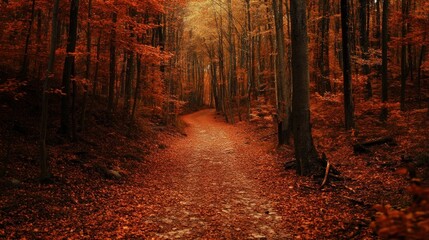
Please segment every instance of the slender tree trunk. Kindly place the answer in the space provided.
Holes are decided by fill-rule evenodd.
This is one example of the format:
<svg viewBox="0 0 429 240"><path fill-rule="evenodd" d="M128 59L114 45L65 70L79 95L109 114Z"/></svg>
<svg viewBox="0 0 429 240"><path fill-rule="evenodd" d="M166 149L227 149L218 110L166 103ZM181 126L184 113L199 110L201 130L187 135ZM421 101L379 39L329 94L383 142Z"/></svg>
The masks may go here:
<svg viewBox="0 0 429 240"><path fill-rule="evenodd" d="M283 0L273 0L272 4L273 8L275 22L276 36L277 53L276 57L277 87L277 92L278 104L277 108L278 126L278 144L284 144L289 143L290 133L290 119L289 121L291 110L291 89L290 82L286 77L285 71L286 69L285 59L284 42L283 19Z"/></svg>
<svg viewBox="0 0 429 240"><path fill-rule="evenodd" d="M237 85L236 65L236 61L235 42L233 34L233 19L232 6L232 2L231 0L227 0L228 20L228 33L227 35L229 47L229 60L228 83L228 91L229 89L228 96L228 106L229 119L232 124L234 124L233 103L234 98L236 97Z"/></svg>
<svg viewBox="0 0 429 240"><path fill-rule="evenodd" d="M372 87L371 82L369 78L370 69L368 64L367 62L369 58L368 52L369 44L369 39L367 28L369 24L368 20L367 15L369 16L367 9L368 7L368 0L360 0L359 8L360 22L360 43L362 54L362 58L364 62L362 65L362 71L363 75L367 78L366 87L365 99L370 99L372 96Z"/></svg>
<svg viewBox="0 0 429 240"><path fill-rule="evenodd" d="M293 125L295 156L297 164L297 172L301 175L308 175L312 170L314 165L313 160L316 154L315 148L313 144L310 121L310 105L309 82L308 57L308 47L307 24L306 12L307 0L291 0L290 10L291 16L292 65L293 85Z"/></svg>
<svg viewBox="0 0 429 240"><path fill-rule="evenodd" d="M113 11L112 16L113 28L111 29L110 44L110 55L109 76L109 83L108 104L108 108L107 110L110 118L112 117L114 106L115 83L116 79L116 31L117 13Z"/></svg>
<svg viewBox="0 0 429 240"><path fill-rule="evenodd" d="M40 178L43 182L51 177L51 173L49 168L48 157L48 152L46 144L47 133L48 105L48 95L49 83L54 77L55 52L57 44L57 38L56 38L58 27L57 29L58 18L59 0L55 0L54 2L52 22L52 29L50 43L49 61L48 62L47 76L43 84L42 97L42 111L40 123L40 136L39 140L40 156L40 166L41 170L40 174Z"/></svg>
<svg viewBox="0 0 429 240"><path fill-rule="evenodd" d="M380 32L381 20L380 22L381 16L381 11L380 2L385 1L383 0L377 0L376 2L376 6L375 23L375 27L374 36L377 40L377 46L380 46L381 44L381 36Z"/></svg>
<svg viewBox="0 0 429 240"><path fill-rule="evenodd" d="M93 96L96 96L97 94L98 78L99 70L99 66L101 50L101 38L102 34L100 30L100 33L98 37L97 44L96 62L95 66L94 75L93 84L93 88L92 92Z"/></svg>
<svg viewBox="0 0 429 240"><path fill-rule="evenodd" d="M86 65L86 70L85 77L87 82L84 83L84 92L82 105L81 126L82 133L84 133L85 129L85 124L86 112L88 91L88 83L90 82L91 74L91 29L92 7L92 0L89 0L88 5L88 13L87 26L86 47L87 52Z"/></svg>
<svg viewBox="0 0 429 240"><path fill-rule="evenodd" d="M421 108L422 107L421 102L422 102L421 95L421 81L422 63L423 63L426 50L426 46L424 44L421 48L419 60L418 66L417 79L417 96L419 108ZM429 113L429 110L428 111Z"/></svg>
<svg viewBox="0 0 429 240"><path fill-rule="evenodd" d="M77 102L76 104L77 98L77 93L78 95L77 88L77 84L75 80L73 81L72 82L72 89L71 116L71 131L72 141L77 141L77 121L76 116ZM75 74L75 67L73 63L73 65L72 71L74 77Z"/></svg>
<svg viewBox="0 0 429 240"><path fill-rule="evenodd" d="M37 11L37 30L36 34L37 42L36 52L40 52L41 51L42 39L42 11L43 10L39 9ZM34 74L33 74L36 78L37 79L41 79L42 69L42 65L39 60L38 58L34 58Z"/></svg>
<svg viewBox="0 0 429 240"><path fill-rule="evenodd" d="M251 14L250 11L250 0L245 0L246 16L247 24L246 22L247 27L246 31L247 45L247 49L248 53L246 54L247 56L247 90L247 118L248 122L250 120L251 108L251 98L252 92L255 92L254 87L255 89L254 76L254 46L252 32Z"/></svg>
<svg viewBox="0 0 429 240"><path fill-rule="evenodd" d="M407 25L406 20L408 16L408 7L407 0L402 0L402 16L401 37L401 84L400 103L400 107L401 111L405 111L406 109L405 103L406 93L406 81L408 76L407 69L407 65L406 61L407 57L407 46L405 42L405 38L407 33Z"/></svg>
<svg viewBox="0 0 429 240"><path fill-rule="evenodd" d="M389 5L389 0L384 0L383 3L382 25L382 70L381 68L382 74L382 102L385 103L388 101L388 68L387 70L388 63L388 27ZM382 107L381 120L385 121L387 118L388 114L388 110L386 106Z"/></svg>
<svg viewBox="0 0 429 240"><path fill-rule="evenodd" d="M218 20L218 15L215 15L215 20L218 31L218 48L219 70L220 92L220 94L222 111L226 122L229 122L228 105L227 90L225 72L224 59L225 59L223 47L223 31L222 16L220 15Z"/></svg>
<svg viewBox="0 0 429 240"><path fill-rule="evenodd" d="M329 17L330 11L329 0L319 0L319 7L322 17L319 23L319 37L320 45L318 51L318 64L320 75L320 79L317 83L317 85L322 85L318 88L320 94L323 95L327 92L331 92L330 76L329 61L329 27L330 21Z"/></svg>
<svg viewBox="0 0 429 240"><path fill-rule="evenodd" d="M129 116L130 112L131 105L132 85L133 78L134 72L134 52L130 51L132 52L129 52L127 62L126 69L125 88L124 110L124 115L125 117Z"/></svg>
<svg viewBox="0 0 429 240"><path fill-rule="evenodd" d="M219 92L217 88L218 83L217 76L217 68L215 60L215 53L214 46L209 46L211 47L207 47L208 54L210 59L210 66L211 84L212 92L215 104L216 110L218 112L222 111L221 110L219 99Z"/></svg>
<svg viewBox="0 0 429 240"><path fill-rule="evenodd" d="M71 0L70 11L70 22L68 38L67 43L67 47L66 51L67 53L64 65L62 85L64 93L61 99L61 125L60 132L65 135L68 135L70 131L70 101L71 93L70 89L71 79L75 77L74 66L75 62L75 58L74 53L75 53L77 37L78 19L79 0Z"/></svg>
<svg viewBox="0 0 429 240"><path fill-rule="evenodd" d="M28 50L30 43L31 35L33 27L33 24L35 16L35 9L36 1L34 0L32 0L31 16L29 20L29 24L28 31L26 37L25 45L24 50L24 55L23 64L21 69L21 73L23 77L27 77L28 73L29 63L29 56Z"/></svg>
<svg viewBox="0 0 429 240"><path fill-rule="evenodd" d="M136 86L134 95L134 99L133 104L131 116L131 121L134 121L135 114L137 106L138 96L140 95L141 81L141 57L138 53L137 55L137 67Z"/></svg>
<svg viewBox="0 0 429 240"><path fill-rule="evenodd" d="M349 36L349 9L348 0L341 0L341 11L342 33L343 57L343 70L344 92L344 100L345 122L345 129L349 130L354 127L354 109L352 91L351 66L350 59Z"/></svg>

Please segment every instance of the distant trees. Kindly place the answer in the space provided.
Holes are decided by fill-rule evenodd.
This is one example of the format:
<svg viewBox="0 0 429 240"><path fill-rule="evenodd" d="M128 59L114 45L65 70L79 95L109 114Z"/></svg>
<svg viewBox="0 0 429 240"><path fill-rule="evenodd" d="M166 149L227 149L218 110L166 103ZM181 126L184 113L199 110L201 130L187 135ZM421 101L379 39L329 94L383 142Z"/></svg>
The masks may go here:
<svg viewBox="0 0 429 240"><path fill-rule="evenodd" d="M320 0L308 2L305 6L307 26L308 53L309 90L328 98L340 98L339 93L343 93L344 115L344 124L347 130L356 127L354 119L354 99L358 104L361 97L375 106L380 106L387 117L388 100L402 102L413 101L411 96L415 96L417 103L421 101L422 74L428 75L424 62L420 64L420 59L427 59L426 47L428 30L423 28L421 23L428 23L429 17L423 14L424 10L429 8L429 4L421 0L405 0L391 4L386 0L375 1L361 0L345 1ZM189 11L184 20L184 31L191 33L183 35L185 44L181 46L183 52L192 52L192 56L202 62L198 66L204 65L209 66L211 92L214 100L210 101L206 95L207 102L214 102L219 113L223 114L228 122L240 121L243 108L242 100L247 99L247 118L251 121L264 117L273 116L280 144L287 142L287 128L298 128L293 123L289 125L288 117L295 119L295 104L305 104L306 94L294 100L296 88L299 92L302 82L295 86L295 81L304 79L303 70L296 72L296 66L291 67L291 58L296 50L292 45L294 37L291 33L293 10L293 1L271 0L258 1L236 0L202 0L189 2L187 7ZM206 81L204 76L196 80L192 74L184 73L181 79L194 79L183 85L184 93L183 100L189 99L200 90L200 83ZM386 94L393 88L399 88L401 75L415 80L404 82L415 84L413 89L406 84L402 84L403 101L398 93L388 99ZM404 23L406 31L402 33L401 26L388 26L389 21ZM189 62L184 58L178 65L184 69L189 69ZM302 58L294 58L296 62L292 64L305 65ZM407 50L401 55L402 45ZM354 95L353 89L362 95ZM400 47L398 52L393 46ZM395 12L389 15L389 9ZM388 34L392 39L389 44ZM382 103L377 102L381 97ZM417 77L412 76L417 72ZM216 28L212 27L215 22Z"/></svg>

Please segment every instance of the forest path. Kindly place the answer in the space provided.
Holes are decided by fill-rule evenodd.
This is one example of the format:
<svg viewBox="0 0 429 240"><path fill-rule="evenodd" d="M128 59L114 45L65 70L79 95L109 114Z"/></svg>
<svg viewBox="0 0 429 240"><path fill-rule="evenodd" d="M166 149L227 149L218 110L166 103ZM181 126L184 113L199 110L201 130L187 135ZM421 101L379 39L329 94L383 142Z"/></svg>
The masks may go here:
<svg viewBox="0 0 429 240"><path fill-rule="evenodd" d="M170 145L166 150L154 155L154 160L159 164L145 179L145 186L156 188L159 195L160 201L146 203L155 213L150 215L145 224L156 226L157 232L152 236L156 238L179 239L213 238L220 239L286 239L291 237L282 227L283 217L276 212L274 204L269 201L259 186L259 182L253 178L248 170L255 166L251 165L256 161L248 161L253 158L264 157L269 157L256 143L242 138L236 134L236 129L214 118L215 114L213 110L203 110L183 117L184 121L189 125L186 130L187 136L178 140Z"/></svg>

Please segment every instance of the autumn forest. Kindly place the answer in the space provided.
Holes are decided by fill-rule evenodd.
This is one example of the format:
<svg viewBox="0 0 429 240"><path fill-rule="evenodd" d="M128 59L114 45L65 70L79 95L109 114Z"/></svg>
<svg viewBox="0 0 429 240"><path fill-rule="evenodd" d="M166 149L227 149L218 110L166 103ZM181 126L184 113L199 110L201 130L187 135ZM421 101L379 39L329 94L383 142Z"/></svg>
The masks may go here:
<svg viewBox="0 0 429 240"><path fill-rule="evenodd" d="M393 239L426 239L429 233L429 2L422 0L92 0L0 0L0 239Z"/></svg>

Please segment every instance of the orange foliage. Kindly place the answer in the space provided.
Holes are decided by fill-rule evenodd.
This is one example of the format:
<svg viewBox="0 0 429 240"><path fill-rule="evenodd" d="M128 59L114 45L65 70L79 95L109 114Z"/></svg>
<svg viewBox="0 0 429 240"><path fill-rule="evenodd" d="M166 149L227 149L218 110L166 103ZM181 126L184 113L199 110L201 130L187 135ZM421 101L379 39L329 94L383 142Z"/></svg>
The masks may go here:
<svg viewBox="0 0 429 240"><path fill-rule="evenodd" d="M374 208L378 211L376 219L371 225L372 229L381 237L385 239L389 238L402 239L426 239L429 234L429 188L425 188L414 185L408 188L409 193L414 195L415 202L409 208L397 210L388 205L383 206L377 204Z"/></svg>

